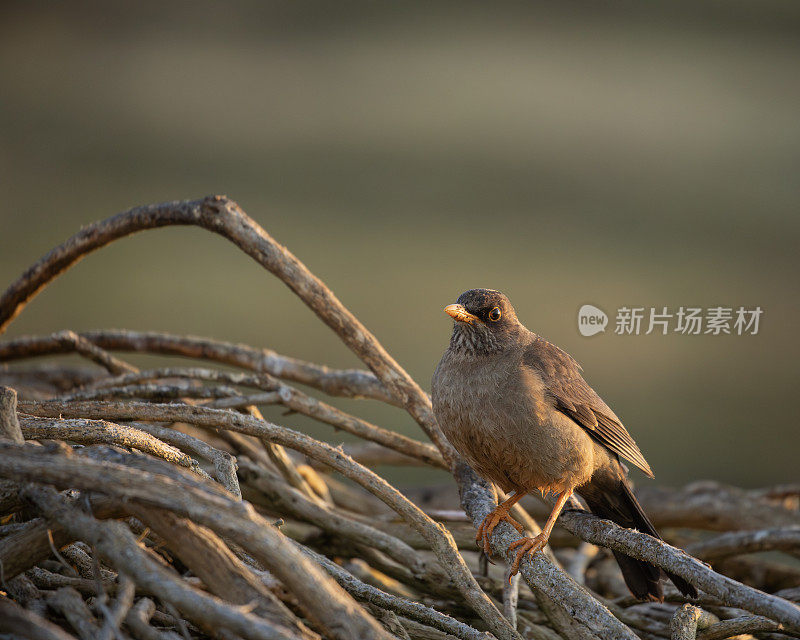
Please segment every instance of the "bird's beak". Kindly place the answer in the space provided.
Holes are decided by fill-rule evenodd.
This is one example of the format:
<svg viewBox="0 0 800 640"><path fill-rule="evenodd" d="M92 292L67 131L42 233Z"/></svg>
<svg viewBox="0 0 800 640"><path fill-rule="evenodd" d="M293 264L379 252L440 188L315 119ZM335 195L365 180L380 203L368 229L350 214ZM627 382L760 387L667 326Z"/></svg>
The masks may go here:
<svg viewBox="0 0 800 640"><path fill-rule="evenodd" d="M468 324L474 324L478 319L478 317L466 311L466 310L461 304L452 304L445 307L444 311L455 320L460 322L464 322Z"/></svg>

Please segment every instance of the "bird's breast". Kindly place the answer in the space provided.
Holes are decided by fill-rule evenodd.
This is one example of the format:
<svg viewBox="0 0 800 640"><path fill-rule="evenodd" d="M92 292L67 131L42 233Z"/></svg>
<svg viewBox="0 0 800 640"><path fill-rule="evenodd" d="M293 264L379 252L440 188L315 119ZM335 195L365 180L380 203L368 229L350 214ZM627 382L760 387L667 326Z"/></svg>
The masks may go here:
<svg viewBox="0 0 800 640"><path fill-rule="evenodd" d="M521 430L546 419L549 407L541 380L535 373L523 370L518 363L497 358L450 358L444 357L434 376L433 397L434 409L445 433L462 430L488 432L500 437L508 437Z"/></svg>
<svg viewBox="0 0 800 640"><path fill-rule="evenodd" d="M578 480L577 475L580 468L590 465L591 444L587 435L573 422L555 410L548 398L541 378L532 370L517 363L496 358L448 358L447 353L440 363L433 380L432 399L437 420L446 437L479 474L508 490L567 486Z"/></svg>

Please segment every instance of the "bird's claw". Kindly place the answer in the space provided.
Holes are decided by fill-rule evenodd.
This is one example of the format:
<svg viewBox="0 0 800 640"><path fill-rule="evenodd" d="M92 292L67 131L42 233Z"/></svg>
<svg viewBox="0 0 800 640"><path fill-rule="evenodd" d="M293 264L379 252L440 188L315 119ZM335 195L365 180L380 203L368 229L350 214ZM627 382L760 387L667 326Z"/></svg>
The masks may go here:
<svg viewBox="0 0 800 640"><path fill-rule="evenodd" d="M509 546L509 551L515 551L515 556L510 568L509 579L510 584L511 577L518 573L520 564L526 555L530 553L532 555L544 548L548 541L548 537L541 533L533 538L527 537L512 542Z"/></svg>
<svg viewBox="0 0 800 640"><path fill-rule="evenodd" d="M521 524L508 514L508 511L500 505L485 517L478 529L475 540L478 545L482 547L488 558L491 554L490 541L490 537L495 527L502 521L508 522L512 526L521 534L524 532L524 528Z"/></svg>

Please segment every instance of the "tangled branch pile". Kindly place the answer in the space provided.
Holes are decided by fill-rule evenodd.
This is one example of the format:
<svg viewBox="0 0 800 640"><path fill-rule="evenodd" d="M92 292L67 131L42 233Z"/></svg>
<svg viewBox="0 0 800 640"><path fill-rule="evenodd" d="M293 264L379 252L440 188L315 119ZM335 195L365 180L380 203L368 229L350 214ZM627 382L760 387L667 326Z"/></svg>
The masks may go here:
<svg viewBox="0 0 800 640"><path fill-rule="evenodd" d="M365 363L369 370L336 370L262 349L192 337L124 331L69 332L0 343L0 362L77 352L101 368L53 366L4 369L0 409L0 633L23 638L139 638L145 640L184 638L387 638L538 639L725 638L747 634L800 636L800 571L795 564L752 554L768 550L796 554L800 546L799 486L747 492L706 482L679 491L651 490L639 496L657 526L693 555L575 508L562 514L550 551L524 559L520 579L503 573L509 547L520 535L506 523L497 528L491 541L498 563L489 568L476 553L473 527L496 505L496 492L459 459L436 425L427 395L317 277L227 198L213 198L140 207L89 226L31 267L0 299L0 332L38 291L88 253L130 233L170 225L196 225L225 237L280 279ZM698 601L689 604L673 589L663 603L637 603L628 596L609 549L648 561L688 580L702 592ZM294 382L332 396L372 399L405 409L422 428L431 442L415 440L350 415L295 387ZM427 465L450 471L459 489L461 509L452 490L402 493L370 468L385 465ZM264 419L257 407L276 404L362 438L365 443L339 448ZM198 360L200 364L141 371L110 352L165 354ZM534 534L546 505L528 501L516 514Z"/></svg>

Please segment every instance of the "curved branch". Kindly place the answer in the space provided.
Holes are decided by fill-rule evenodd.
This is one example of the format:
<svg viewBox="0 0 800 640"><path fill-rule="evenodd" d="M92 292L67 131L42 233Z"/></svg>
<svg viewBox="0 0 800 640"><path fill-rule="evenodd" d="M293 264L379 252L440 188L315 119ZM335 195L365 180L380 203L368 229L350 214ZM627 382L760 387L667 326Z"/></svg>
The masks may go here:
<svg viewBox="0 0 800 640"><path fill-rule="evenodd" d="M193 336L183 336L158 332L141 332L125 330L99 330L78 333L79 337L104 350L164 354L211 361L271 375L311 386L333 396L375 399L396 405L382 385L371 372L357 369L335 369L279 354L269 349ZM27 358L70 353L74 351L71 345L64 343L60 332L46 336L25 336L0 344L0 362L12 361Z"/></svg>

